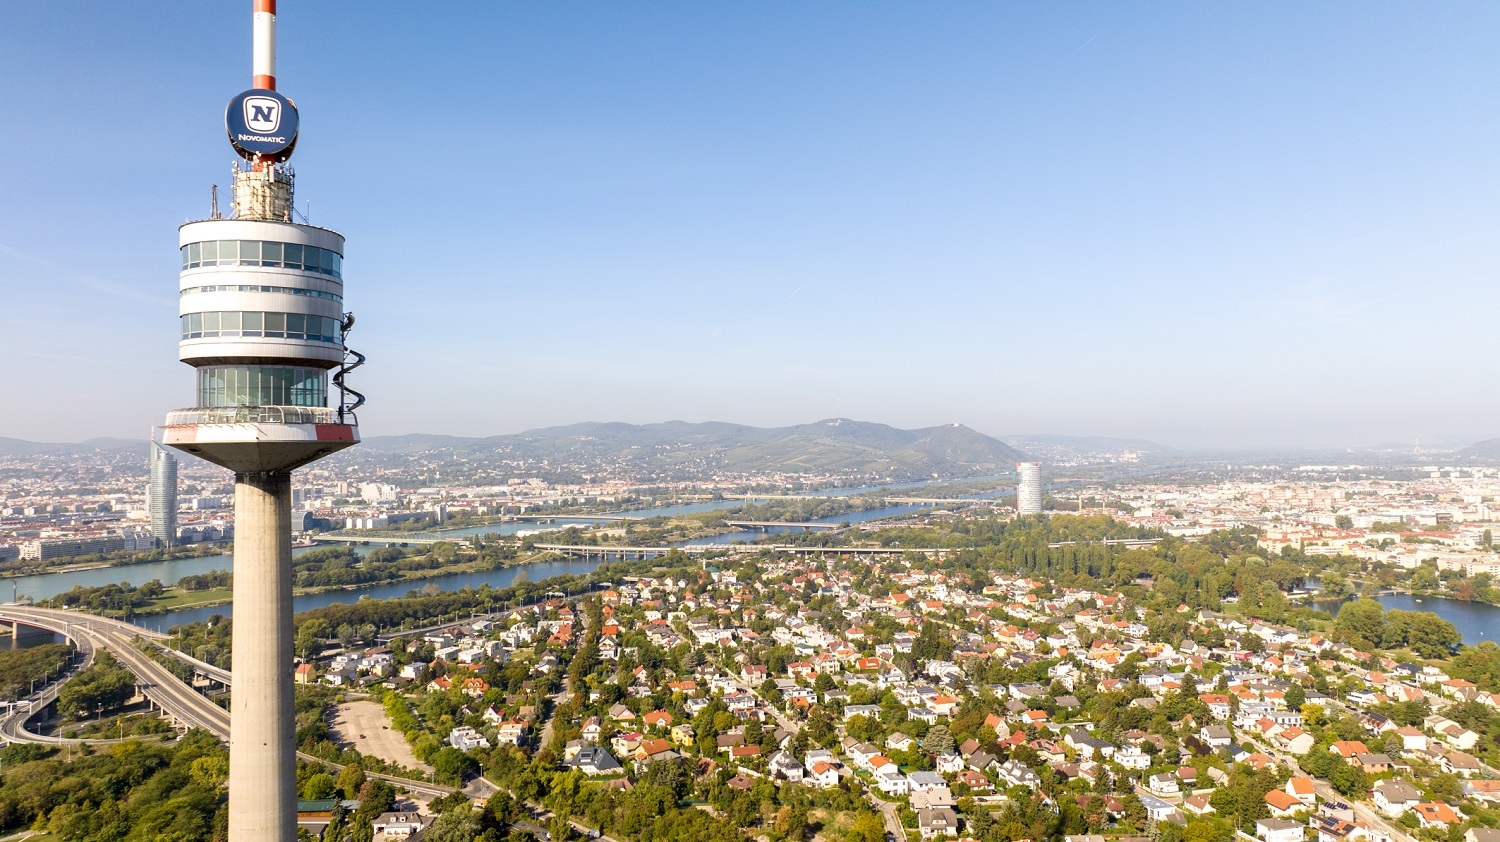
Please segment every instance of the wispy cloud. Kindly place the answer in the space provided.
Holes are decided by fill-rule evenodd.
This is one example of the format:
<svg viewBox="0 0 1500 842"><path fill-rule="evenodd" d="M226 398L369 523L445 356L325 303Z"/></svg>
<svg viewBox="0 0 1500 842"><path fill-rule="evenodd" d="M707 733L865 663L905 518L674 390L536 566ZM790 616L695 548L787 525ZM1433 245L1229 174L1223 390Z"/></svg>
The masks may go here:
<svg viewBox="0 0 1500 842"><path fill-rule="evenodd" d="M91 291L115 297L169 306L175 304L172 299L149 295L128 285L116 281L71 271L41 257L33 255L0 242L0 257L35 267L45 272L49 279L67 282Z"/></svg>
<svg viewBox="0 0 1500 842"><path fill-rule="evenodd" d="M1293 320L1329 325L1353 324L1363 321L1368 314L1382 303L1382 297L1372 295L1370 289L1334 283L1321 279L1311 279L1286 288L1276 297L1257 299L1250 302L1258 307L1286 314Z"/></svg>

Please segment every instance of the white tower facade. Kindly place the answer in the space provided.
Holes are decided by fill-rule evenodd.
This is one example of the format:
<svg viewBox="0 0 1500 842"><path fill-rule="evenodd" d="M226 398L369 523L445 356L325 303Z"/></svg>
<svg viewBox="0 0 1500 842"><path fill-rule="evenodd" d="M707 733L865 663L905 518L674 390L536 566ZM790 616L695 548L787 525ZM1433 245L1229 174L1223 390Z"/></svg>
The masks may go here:
<svg viewBox="0 0 1500 842"><path fill-rule="evenodd" d="M1041 462L1017 462L1018 483L1016 499L1018 513L1022 515L1033 514L1040 514L1042 509Z"/></svg>
<svg viewBox="0 0 1500 842"><path fill-rule="evenodd" d="M226 131L242 162L235 167L231 218L213 217L180 226L179 357L195 371L195 406L169 412L161 440L167 445L235 472L235 523L228 839L232 842L294 842L297 835L292 645L291 470L359 442L355 411L364 398L343 385L343 377L364 360L343 343L354 318L344 310L343 237L334 231L293 222L293 173L285 164L297 141L298 115L291 101L275 91L275 0L254 0L254 87L232 98L226 112Z"/></svg>

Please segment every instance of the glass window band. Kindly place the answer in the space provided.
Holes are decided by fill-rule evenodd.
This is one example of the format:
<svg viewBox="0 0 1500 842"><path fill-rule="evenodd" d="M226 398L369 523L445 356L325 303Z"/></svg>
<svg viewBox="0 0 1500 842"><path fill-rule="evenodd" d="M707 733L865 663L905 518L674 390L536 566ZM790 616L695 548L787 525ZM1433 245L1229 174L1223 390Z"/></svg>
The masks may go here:
<svg viewBox="0 0 1500 842"><path fill-rule="evenodd" d="M318 369L276 366L209 366L198 369L198 407L246 406L291 406L326 407L328 374L325 370Z"/></svg>
<svg viewBox="0 0 1500 842"><path fill-rule="evenodd" d="M181 290L180 295L184 296L194 294L216 292L258 292L286 294L317 298L334 301L342 302L342 296L331 292L290 287L262 285L205 285L194 287L189 287Z"/></svg>
<svg viewBox="0 0 1500 842"><path fill-rule="evenodd" d="M281 338L342 344L339 319L302 314L263 312L219 311L181 315L181 339L220 338Z"/></svg>
<svg viewBox="0 0 1500 842"><path fill-rule="evenodd" d="M261 241L223 240L188 244L181 247L181 269L187 269L217 266L249 266L296 269L341 278L342 272L342 255L330 250L297 244Z"/></svg>

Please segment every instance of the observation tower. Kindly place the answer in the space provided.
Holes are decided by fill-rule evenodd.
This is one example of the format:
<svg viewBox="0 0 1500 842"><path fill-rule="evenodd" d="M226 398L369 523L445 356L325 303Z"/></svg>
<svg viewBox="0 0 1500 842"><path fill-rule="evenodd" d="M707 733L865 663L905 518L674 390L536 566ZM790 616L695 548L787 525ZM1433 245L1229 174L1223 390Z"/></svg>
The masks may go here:
<svg viewBox="0 0 1500 842"><path fill-rule="evenodd" d="M230 842L294 842L297 835L292 641L291 470L359 442L356 410L365 399L344 384L344 376L365 359L344 344L354 317L344 310L343 260L345 241L336 231L294 222L294 173L287 164L297 141L298 115L294 103L276 91L275 63L276 0L253 0L253 87L231 99L224 119L231 144L242 160L234 165L231 212L224 218L215 206L210 218L180 226L180 360L195 369L196 406L169 412L162 434L162 443L235 472L235 521L229 793Z"/></svg>

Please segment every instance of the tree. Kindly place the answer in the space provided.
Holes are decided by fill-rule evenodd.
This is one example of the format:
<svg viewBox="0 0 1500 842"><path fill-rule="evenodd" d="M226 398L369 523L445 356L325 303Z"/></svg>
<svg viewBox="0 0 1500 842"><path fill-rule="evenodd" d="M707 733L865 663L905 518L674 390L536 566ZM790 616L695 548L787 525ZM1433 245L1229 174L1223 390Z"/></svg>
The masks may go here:
<svg viewBox="0 0 1500 842"><path fill-rule="evenodd" d="M1288 708L1294 711L1299 711L1302 707L1306 700L1306 691L1300 684L1292 683L1285 692L1284 699Z"/></svg>
<svg viewBox="0 0 1500 842"><path fill-rule="evenodd" d="M477 771L478 765L474 759L465 753L453 747L444 747L438 751L432 760L433 769L439 781L454 786L462 786L465 778Z"/></svg>
<svg viewBox="0 0 1500 842"><path fill-rule="evenodd" d="M875 813L867 810L862 810L856 816L847 839L851 842L884 842L884 823L882 817Z"/></svg>
<svg viewBox="0 0 1500 842"><path fill-rule="evenodd" d="M1452 675L1466 679L1476 684L1481 691L1492 692L1500 691L1500 644L1486 640L1475 646L1466 648L1450 662L1448 670Z"/></svg>
<svg viewBox="0 0 1500 842"><path fill-rule="evenodd" d="M294 648L299 655L305 659L311 658L317 654L328 634L328 623L322 619L314 618L299 625L296 631Z"/></svg>
<svg viewBox="0 0 1500 842"><path fill-rule="evenodd" d="M1408 645L1418 654L1426 658L1437 658L1449 655L1452 649L1461 642L1461 636L1452 623L1430 612L1408 612L1406 636Z"/></svg>
<svg viewBox="0 0 1500 842"><path fill-rule="evenodd" d="M207 789L214 790L224 785L228 776L228 757L226 752L225 753L207 754L196 759L190 764L189 773L195 783Z"/></svg>
<svg viewBox="0 0 1500 842"><path fill-rule="evenodd" d="M1354 525L1352 517L1345 515L1335 515L1335 528L1346 531L1353 529Z"/></svg>
<svg viewBox="0 0 1500 842"><path fill-rule="evenodd" d="M425 838L429 842L473 842L481 837L480 818L467 803L442 813L434 822Z"/></svg>
<svg viewBox="0 0 1500 842"><path fill-rule="evenodd" d="M1322 726L1326 720L1326 710L1322 705L1314 703L1305 703L1301 706L1301 710L1305 723L1310 728L1317 728Z"/></svg>
<svg viewBox="0 0 1500 842"><path fill-rule="evenodd" d="M938 724L930 728L922 741L922 747L925 753L936 755L946 754L953 751L955 742L947 726L942 724Z"/></svg>
<svg viewBox="0 0 1500 842"><path fill-rule="evenodd" d="M1338 639L1360 648L1370 649L1379 646L1386 633L1384 610L1380 603L1370 599L1360 599L1342 604L1335 620L1334 636Z"/></svg>
<svg viewBox="0 0 1500 842"><path fill-rule="evenodd" d="M359 766L351 763L341 770L337 778L337 784L344 797L352 800L357 798L366 781L365 771Z"/></svg>
<svg viewBox="0 0 1500 842"><path fill-rule="evenodd" d="M301 789L302 799L312 801L330 799L335 797L338 793L336 781L333 776L325 772L319 772L308 777Z"/></svg>
<svg viewBox="0 0 1500 842"><path fill-rule="evenodd" d="M808 818L806 806L798 805L783 805L776 813L773 828L781 837L792 842L802 839L807 825Z"/></svg>
<svg viewBox="0 0 1500 842"><path fill-rule="evenodd" d="M818 746L828 747L838 735L831 716L826 708L820 705L812 708L809 712L805 726L800 733L805 734Z"/></svg>
<svg viewBox="0 0 1500 842"><path fill-rule="evenodd" d="M135 696L135 680L133 674L125 668L108 652L100 652L91 665L61 687L58 697L59 710L69 715L85 716L98 710L121 704Z"/></svg>

